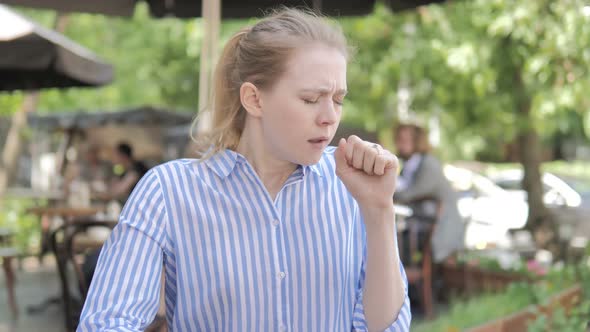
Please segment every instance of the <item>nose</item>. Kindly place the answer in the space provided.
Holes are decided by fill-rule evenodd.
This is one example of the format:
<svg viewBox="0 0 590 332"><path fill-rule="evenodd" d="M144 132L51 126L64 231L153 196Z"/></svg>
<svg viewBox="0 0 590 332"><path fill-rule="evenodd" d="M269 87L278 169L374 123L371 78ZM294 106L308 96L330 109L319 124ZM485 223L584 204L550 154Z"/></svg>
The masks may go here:
<svg viewBox="0 0 590 332"><path fill-rule="evenodd" d="M320 126L332 125L336 123L339 119L340 114L340 110L335 103L331 100L324 102L321 107L317 117L317 121Z"/></svg>

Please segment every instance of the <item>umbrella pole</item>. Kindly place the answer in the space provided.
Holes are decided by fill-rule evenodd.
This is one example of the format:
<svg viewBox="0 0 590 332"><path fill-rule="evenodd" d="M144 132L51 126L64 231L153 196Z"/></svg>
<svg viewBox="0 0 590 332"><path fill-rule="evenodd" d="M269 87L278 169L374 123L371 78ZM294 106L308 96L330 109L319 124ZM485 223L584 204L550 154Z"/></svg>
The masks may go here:
<svg viewBox="0 0 590 332"><path fill-rule="evenodd" d="M322 6L323 8L322 0L313 0L312 5L313 5L313 9L316 13L321 14L322 12Z"/></svg>
<svg viewBox="0 0 590 332"><path fill-rule="evenodd" d="M203 38L199 72L199 98L198 111L202 112L210 107L211 89L212 84L214 63L217 57L219 33L221 18L221 0L202 0ZM209 113L205 112L199 120L198 127L198 133L211 127L211 118Z"/></svg>

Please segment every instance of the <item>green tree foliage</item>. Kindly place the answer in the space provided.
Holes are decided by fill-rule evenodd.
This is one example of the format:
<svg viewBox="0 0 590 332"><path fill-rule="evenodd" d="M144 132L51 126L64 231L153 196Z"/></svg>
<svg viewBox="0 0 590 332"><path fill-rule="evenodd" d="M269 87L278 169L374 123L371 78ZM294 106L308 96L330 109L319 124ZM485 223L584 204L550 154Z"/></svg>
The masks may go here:
<svg viewBox="0 0 590 332"><path fill-rule="evenodd" d="M460 147L458 155L465 156L471 140L471 153L491 147L500 153L502 144L517 141L520 147L519 156L525 171L523 186L527 191L529 202L529 226L537 232L542 229L547 236L535 237L556 240L556 229L543 203L540 176L541 143L539 133L548 136L556 132L576 131L576 120L589 117L588 105L590 101L587 92L590 87L589 74L590 7L581 0L540 1L491 0L474 0L470 1L453 1L441 6L432 6L401 14L390 13L384 8L378 8L374 14L346 25L351 37L362 47L351 69L350 90L356 92L352 97L353 118L374 126L388 126L395 117L396 93L400 86L406 86L411 93L411 110L428 118L443 109L442 123L447 139L443 147Z"/></svg>
<svg viewBox="0 0 590 332"><path fill-rule="evenodd" d="M8 94L0 95L0 117L6 117L16 111L22 102L22 95L19 93L14 93L12 94Z"/></svg>
<svg viewBox="0 0 590 332"><path fill-rule="evenodd" d="M589 128L588 95L589 33L589 10L582 1L572 0L524 2L506 0L456 1L440 6L428 6L415 11L391 13L384 7L378 7L373 15L344 22L345 28L359 50L350 71L352 120L373 125L388 126L395 117L398 88L401 82L412 90L412 110L427 117L443 109L443 127L450 141L483 138L490 142L506 143L514 137L518 128L515 108L521 96L515 88L515 65L521 69L525 85L523 92L532 103L532 124L543 134L579 132L580 119L586 119L584 127Z"/></svg>

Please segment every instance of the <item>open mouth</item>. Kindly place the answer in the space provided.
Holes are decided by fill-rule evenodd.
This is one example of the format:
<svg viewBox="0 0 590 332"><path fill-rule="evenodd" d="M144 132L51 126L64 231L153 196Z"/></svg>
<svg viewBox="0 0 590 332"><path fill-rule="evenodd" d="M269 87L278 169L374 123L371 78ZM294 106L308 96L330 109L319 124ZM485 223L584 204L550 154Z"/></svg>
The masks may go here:
<svg viewBox="0 0 590 332"><path fill-rule="evenodd" d="M327 142L327 138L316 138L308 140L308 142L316 144L319 143L323 143Z"/></svg>

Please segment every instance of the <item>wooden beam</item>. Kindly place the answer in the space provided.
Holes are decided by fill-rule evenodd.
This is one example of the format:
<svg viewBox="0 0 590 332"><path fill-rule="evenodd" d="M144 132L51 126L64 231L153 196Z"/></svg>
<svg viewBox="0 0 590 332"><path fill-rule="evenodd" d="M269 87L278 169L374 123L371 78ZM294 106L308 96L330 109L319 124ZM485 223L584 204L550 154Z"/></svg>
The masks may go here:
<svg viewBox="0 0 590 332"><path fill-rule="evenodd" d="M202 0L202 17L203 37L199 72L199 98L198 109L200 113L211 107L211 102L213 79L213 70L218 57L218 44L221 19L221 0ZM202 116L198 124L198 133L210 127L211 118L207 112Z"/></svg>

